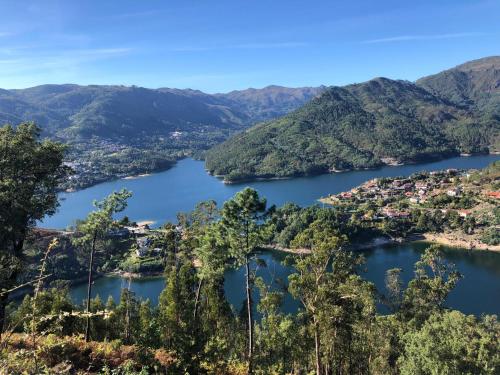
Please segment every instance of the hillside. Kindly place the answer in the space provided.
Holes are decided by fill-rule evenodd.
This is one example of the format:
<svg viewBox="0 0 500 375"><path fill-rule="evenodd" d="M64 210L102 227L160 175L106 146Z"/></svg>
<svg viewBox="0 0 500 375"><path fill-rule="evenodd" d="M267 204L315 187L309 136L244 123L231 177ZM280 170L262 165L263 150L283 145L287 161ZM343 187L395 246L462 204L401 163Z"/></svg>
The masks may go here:
<svg viewBox="0 0 500 375"><path fill-rule="evenodd" d="M445 72L422 79L415 83L384 78L376 78L365 83L329 88L321 95L294 112L279 119L259 124L215 147L206 154L206 168L213 174L225 177L226 181L305 175L340 170L377 167L386 163L405 163L445 157L462 153L475 153L499 150L500 118L496 112L498 107L493 104L498 97L500 63L496 57L468 63L461 66L468 78L469 90L447 80L449 73ZM461 92L460 100L450 93Z"/></svg>
<svg viewBox="0 0 500 375"><path fill-rule="evenodd" d="M273 119L284 115L300 107L325 90L325 86L316 87L290 88L272 85L261 89L257 89L251 88L246 90L232 91L226 94L215 94L215 97L223 101L226 105L247 115L252 123Z"/></svg>
<svg viewBox="0 0 500 375"><path fill-rule="evenodd" d="M98 136L111 138L125 136L139 137L143 134L167 134L173 131L198 131L208 128L239 128L264 119L275 118L299 107L320 92L322 88L290 88L271 86L261 89L251 89L240 91L233 91L227 94L207 94L200 91L163 88L159 89L148 89L139 87L113 86L83 86L69 84L65 85L45 85L19 90L0 90L0 123L18 123L24 121L36 121L48 135L86 137Z"/></svg>
<svg viewBox="0 0 500 375"><path fill-rule="evenodd" d="M316 93L315 89L273 87L212 95L200 91L163 88L159 89L119 86L83 86L67 84L63 85L45 85L19 90L0 90L0 124L18 124L24 121L35 121L41 128L44 136L61 140L70 145L68 159L77 173L67 187L79 188L112 178L169 168L177 159L187 156L200 156L204 151L226 139L231 135L261 120L277 117L302 105ZM243 105L247 99L249 104Z"/></svg>

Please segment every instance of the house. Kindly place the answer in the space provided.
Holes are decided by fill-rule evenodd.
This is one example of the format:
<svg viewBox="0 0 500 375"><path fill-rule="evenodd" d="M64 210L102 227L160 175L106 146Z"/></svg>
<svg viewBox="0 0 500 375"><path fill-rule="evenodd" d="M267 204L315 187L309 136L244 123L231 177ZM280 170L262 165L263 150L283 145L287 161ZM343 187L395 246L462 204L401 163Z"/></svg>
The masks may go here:
<svg viewBox="0 0 500 375"><path fill-rule="evenodd" d="M458 213L459 216L463 218L466 218L470 216L471 215L471 211L467 210L459 210Z"/></svg>
<svg viewBox="0 0 500 375"><path fill-rule="evenodd" d="M401 218L408 217L410 214L407 212L403 211L399 211L389 207L384 207L382 211L382 212L386 217L393 218Z"/></svg>
<svg viewBox="0 0 500 375"><path fill-rule="evenodd" d="M149 248L151 244L151 239L147 237L141 237L136 239L137 248L136 252L137 256L142 257L146 255L149 251Z"/></svg>
<svg viewBox="0 0 500 375"><path fill-rule="evenodd" d="M137 248L135 252L138 257L143 257L147 255L148 249L149 248Z"/></svg>
<svg viewBox="0 0 500 375"><path fill-rule="evenodd" d="M417 181L415 184L415 189L420 190L427 190L428 188L428 184L425 182L421 181Z"/></svg>
<svg viewBox="0 0 500 375"><path fill-rule="evenodd" d="M420 189L418 192L419 195L421 196L425 196L426 194L426 190Z"/></svg>
<svg viewBox="0 0 500 375"><path fill-rule="evenodd" d="M351 192L343 192L339 194L340 197L344 199L349 199L353 197L351 196L353 196Z"/></svg>
<svg viewBox="0 0 500 375"><path fill-rule="evenodd" d="M491 191L486 193L487 197L495 199L500 199L500 191Z"/></svg>
<svg viewBox="0 0 500 375"><path fill-rule="evenodd" d="M455 188L447 190L446 194L451 197L455 197L459 196L461 192L460 188L456 187L458 188Z"/></svg>
<svg viewBox="0 0 500 375"><path fill-rule="evenodd" d="M114 237L124 238L129 236L130 232L126 227L120 227L118 228L114 228L109 231L109 236Z"/></svg>
<svg viewBox="0 0 500 375"><path fill-rule="evenodd" d="M126 226L125 228L131 233L135 235L146 235L149 231L149 227L146 225L142 225L140 226Z"/></svg>

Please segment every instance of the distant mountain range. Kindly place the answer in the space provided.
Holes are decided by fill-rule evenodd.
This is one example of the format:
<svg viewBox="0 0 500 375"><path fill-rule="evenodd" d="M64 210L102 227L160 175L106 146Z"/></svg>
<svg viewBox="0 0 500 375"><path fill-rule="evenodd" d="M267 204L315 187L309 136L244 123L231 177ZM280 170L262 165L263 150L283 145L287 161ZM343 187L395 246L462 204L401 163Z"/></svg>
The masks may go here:
<svg viewBox="0 0 500 375"><path fill-rule="evenodd" d="M19 90L0 90L0 125L7 123L15 125L25 121L34 121L43 129L42 135L69 144L67 160L76 172L63 188L81 188L114 178L168 169L180 158L188 156L202 158L205 151L236 133L258 122L279 117L299 107L320 93L325 88L291 88L272 86L261 89L252 89L212 95L200 91L164 88L156 89L119 86L83 86L68 84L64 85L45 85Z"/></svg>
<svg viewBox="0 0 500 375"><path fill-rule="evenodd" d="M315 174L341 170L376 167L385 164L414 162L466 153L492 152L500 150L500 57L489 57L469 62L438 74L423 78L415 82L376 78L367 82L340 87L331 87L295 111L283 117L262 123L236 135L210 150L206 156L206 168L215 175L224 176L227 181Z"/></svg>
<svg viewBox="0 0 500 375"><path fill-rule="evenodd" d="M23 121L34 121L43 128L45 134L66 139L97 137L116 139L120 137L140 137L144 135L166 135L175 131L187 132L208 131L215 129L238 130L257 122L281 116L299 107L321 92L322 88L290 88L271 86L261 89L252 89L212 95L195 90L163 89L149 89L138 87L112 86L83 86L68 84L65 85L45 85L19 90L0 90L0 124L6 123L17 124Z"/></svg>
<svg viewBox="0 0 500 375"><path fill-rule="evenodd" d="M83 187L115 177L169 168L178 159L186 156L205 157L208 171L229 181L315 174L340 170L377 167L383 164L413 162L465 153L491 152L500 150L500 57L490 57L470 62L414 82L377 78L364 83L338 87L315 87L289 88L277 86L228 92L224 94L208 94L197 90L164 88L154 89L120 86L45 85L19 90L0 90L0 124L33 121L42 127L44 136L58 139L70 145L68 160L76 163L78 173L70 186Z"/></svg>

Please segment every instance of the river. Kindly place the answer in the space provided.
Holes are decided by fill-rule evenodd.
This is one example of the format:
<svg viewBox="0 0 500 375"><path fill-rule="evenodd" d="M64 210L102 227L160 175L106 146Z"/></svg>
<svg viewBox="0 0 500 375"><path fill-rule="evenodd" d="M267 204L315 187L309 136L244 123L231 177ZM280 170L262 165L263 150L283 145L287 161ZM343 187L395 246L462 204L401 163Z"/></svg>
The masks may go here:
<svg viewBox="0 0 500 375"><path fill-rule="evenodd" d="M418 171L427 171L451 168L467 169L483 167L500 158L497 154L469 157L458 157L430 163L381 168L376 170L355 171L281 180L263 181L227 185L205 172L203 162L187 159L179 161L175 167L167 171L136 179L118 180L97 185L77 192L61 194L62 202L57 213L44 221L43 226L51 228L65 228L79 218L84 218L92 208L92 200L103 198L111 192L124 188L131 190L133 195L124 214L137 221L150 220L159 225L169 220L175 220L177 212L191 210L197 202L213 198L220 204L246 186L253 187L272 204L281 205L286 202L293 202L303 206L317 203L318 198L350 189L374 177L407 176ZM479 315L483 313L500 314L500 253L446 249L446 258L456 264L458 269L464 276L447 301L448 305L464 312ZM425 245L421 244L402 244L394 246L379 246L363 252L367 262L363 274L366 279L373 281L379 291L383 292L385 270L396 267L403 268L403 278L406 283L413 276L413 265L418 259ZM292 269L281 264L284 255L276 252L266 252L260 255L268 266L258 271L268 282L274 281L276 287L282 287ZM156 304L165 282L161 277L131 281L131 288L139 296ZM227 271L225 281L226 295L233 306L238 310L243 300L243 270ZM110 296L118 301L121 288L128 286L128 281L117 277L104 277L95 281L93 292L105 300ZM85 284L71 289L72 298L78 303L85 297ZM288 294L284 302L284 311L293 312L299 305Z"/></svg>

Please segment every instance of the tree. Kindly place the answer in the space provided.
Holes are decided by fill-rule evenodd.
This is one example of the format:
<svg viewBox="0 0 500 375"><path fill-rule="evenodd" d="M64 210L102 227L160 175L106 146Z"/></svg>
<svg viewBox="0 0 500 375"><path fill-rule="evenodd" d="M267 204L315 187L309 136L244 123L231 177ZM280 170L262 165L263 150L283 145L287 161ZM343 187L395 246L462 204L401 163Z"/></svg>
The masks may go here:
<svg viewBox="0 0 500 375"><path fill-rule="evenodd" d="M46 140L40 140L40 129L32 123L24 123L15 128L9 125L0 128L0 282L2 286L0 293L0 334L2 333L5 319L5 308L9 294L7 290L13 286L20 272L23 255L24 242L29 231L36 223L47 215L53 215L58 205L57 188L69 171L63 164L65 146L60 143Z"/></svg>
<svg viewBox="0 0 500 375"><path fill-rule="evenodd" d="M174 264L171 268L166 270L166 284L165 288L160 295L158 307L158 315L160 332L160 338L164 347L170 352L174 353L178 360L179 371L190 373L198 373L197 369L198 363L193 359L196 352L196 332L193 319L194 291L196 283L194 268L190 259L181 256L178 264Z"/></svg>
<svg viewBox="0 0 500 375"><path fill-rule="evenodd" d="M250 264L250 258L255 249L264 242L267 233L264 219L266 216L266 200L260 197L256 191L250 188L246 188L239 192L230 200L226 201L222 209L221 215L222 219L222 229L226 238L228 245L237 267L241 266L245 266L245 284L247 311L248 335L248 373L253 374L253 315L252 288Z"/></svg>
<svg viewBox="0 0 500 375"><path fill-rule="evenodd" d="M289 289L293 297L299 299L312 322L315 347L315 353L316 375L322 375L320 326L321 310L325 308L325 303L329 297L329 284L334 274L329 271L330 264L334 256L334 252L339 249L341 243L339 237L332 237L322 236L316 233L314 237L306 240L306 243L295 243L296 246L302 245L311 246L313 250L311 256L303 257L296 262L295 267L297 272L289 276Z"/></svg>
<svg viewBox="0 0 500 375"><path fill-rule="evenodd" d="M316 375L329 372L342 373L363 372L358 369L365 366L365 361L353 360L356 355L361 356L366 348L361 344L358 349L358 355L355 344L356 333L354 329L357 323L369 325L375 312L373 297L373 285L361 279L355 272L361 260L342 248L345 239L336 235L334 230L325 228L318 222L299 235L292 243L297 247L309 247L312 253L297 260L295 266L296 272L289 276L289 292L302 303L314 338L314 352Z"/></svg>
<svg viewBox="0 0 500 375"><path fill-rule="evenodd" d="M398 311L402 302L402 297L403 287L401 279L402 268L394 268L386 271L385 284L388 293L385 297L385 302L388 306L391 312L394 313Z"/></svg>
<svg viewBox="0 0 500 375"><path fill-rule="evenodd" d="M400 311L405 321L413 320L418 325L422 324L430 315L433 311L437 311L442 309L448 295L462 276L456 271L454 265L447 262L443 257L440 245L431 245L425 251L421 258L415 265L415 277L409 283L403 294L403 299Z"/></svg>
<svg viewBox="0 0 500 375"><path fill-rule="evenodd" d="M418 331L409 330L403 337L404 351L398 362L401 375L464 374L498 374L500 363L499 345L500 327L495 316L486 316L480 321L473 316L467 316L458 311L434 312Z"/></svg>
<svg viewBox="0 0 500 375"><path fill-rule="evenodd" d="M85 220L79 224L77 230L78 234L73 240L74 245L80 247L85 248L89 253L89 262L88 283L86 309L88 315L86 319L85 340L88 341L90 332L90 308L91 292L93 280L93 270L95 253L99 243L104 241L109 236L109 231L114 227L118 226L118 223L113 219L113 215L124 210L127 205L127 199L131 197L131 193L124 189L118 192L114 192L102 201L95 201L94 205L97 209L89 214Z"/></svg>
<svg viewBox="0 0 500 375"><path fill-rule="evenodd" d="M255 367L262 373L283 374L292 373L296 363L304 357L302 354L307 347L302 340L304 337L299 334L300 328L296 322L293 315L286 315L279 311L283 301L284 295L283 291L274 290L268 285L264 281L261 277L257 277L255 282L260 294L260 300L257 308L261 315L261 320L256 326L256 351Z"/></svg>
<svg viewBox="0 0 500 375"><path fill-rule="evenodd" d="M217 223L206 226L204 233L198 240L199 246L194 250L194 254L199 264L197 272L198 281L198 285L196 293L194 308L194 318L196 319L202 285L204 281L211 280L217 280L223 277L228 257L227 247L225 241L221 238L220 233L221 233L220 224Z"/></svg>

